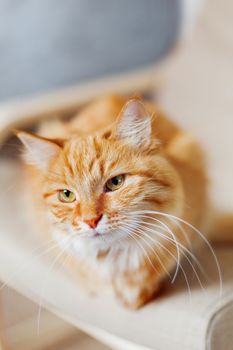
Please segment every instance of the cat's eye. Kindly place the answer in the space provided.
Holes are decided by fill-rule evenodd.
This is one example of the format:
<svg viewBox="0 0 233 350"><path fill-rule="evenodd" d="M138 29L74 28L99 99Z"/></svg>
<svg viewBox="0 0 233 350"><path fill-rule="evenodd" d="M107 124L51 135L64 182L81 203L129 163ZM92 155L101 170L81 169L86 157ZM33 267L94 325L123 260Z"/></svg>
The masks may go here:
<svg viewBox="0 0 233 350"><path fill-rule="evenodd" d="M108 180L105 185L105 189L107 192L110 191L114 191L120 188L122 185L124 181L125 177L124 175L119 175L117 176L116 176Z"/></svg>
<svg viewBox="0 0 233 350"><path fill-rule="evenodd" d="M74 192L70 191L71 190L63 189L65 190L60 190L58 194L58 197L61 202L66 203L71 203L75 201L76 200L76 196L75 196Z"/></svg>

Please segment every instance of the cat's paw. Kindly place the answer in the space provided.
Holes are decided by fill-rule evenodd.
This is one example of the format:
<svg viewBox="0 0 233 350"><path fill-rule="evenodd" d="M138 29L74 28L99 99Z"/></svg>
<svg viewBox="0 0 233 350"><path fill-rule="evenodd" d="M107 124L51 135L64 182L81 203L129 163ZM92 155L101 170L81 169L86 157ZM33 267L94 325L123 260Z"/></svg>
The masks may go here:
<svg viewBox="0 0 233 350"><path fill-rule="evenodd" d="M134 310L138 309L153 299L160 289L160 285L159 284L155 287L146 287L130 286L114 284L116 285L114 287L115 293L119 301L126 307Z"/></svg>

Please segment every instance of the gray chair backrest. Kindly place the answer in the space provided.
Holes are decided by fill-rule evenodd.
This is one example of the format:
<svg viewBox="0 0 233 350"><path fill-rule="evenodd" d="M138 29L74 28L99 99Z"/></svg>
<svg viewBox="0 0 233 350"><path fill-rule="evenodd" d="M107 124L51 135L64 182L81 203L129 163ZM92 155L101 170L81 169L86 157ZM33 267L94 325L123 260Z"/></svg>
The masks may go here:
<svg viewBox="0 0 233 350"><path fill-rule="evenodd" d="M110 74L141 68L155 62L165 55L174 44L179 33L180 19L180 0L41 0L0 0L0 100L23 95L30 95Z"/></svg>

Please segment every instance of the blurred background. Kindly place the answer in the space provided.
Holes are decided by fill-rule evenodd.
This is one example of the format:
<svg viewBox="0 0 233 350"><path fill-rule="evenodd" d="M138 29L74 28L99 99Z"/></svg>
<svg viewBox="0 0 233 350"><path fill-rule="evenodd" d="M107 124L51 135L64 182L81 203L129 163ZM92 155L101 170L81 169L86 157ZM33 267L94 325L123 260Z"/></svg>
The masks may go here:
<svg viewBox="0 0 233 350"><path fill-rule="evenodd" d="M40 96L45 96L53 91L71 89L86 83L103 79L120 74L126 80L130 72L146 71L151 81L150 94L156 102L185 128L195 133L207 150L212 187L211 196L221 210L233 210L233 199L231 186L233 153L233 141L232 137L233 117L233 4L232 0L102 0L0 0L0 126L7 123L6 107ZM3 349L51 349L61 350L86 349L103 350L107 348L45 311L41 323L41 335L36 334L36 320L39 307L6 287L1 293L1 324L3 343Z"/></svg>
<svg viewBox="0 0 233 350"><path fill-rule="evenodd" d="M1 52L0 65L0 74L1 78L0 95L0 100L41 93L53 89L63 87L115 73L120 73L154 64L158 60L165 56L175 44L179 35L181 25L181 4L179 0L147 0L145 4L140 0L121 0L117 1L97 0L69 0L65 1L59 0L0 0L0 48Z"/></svg>

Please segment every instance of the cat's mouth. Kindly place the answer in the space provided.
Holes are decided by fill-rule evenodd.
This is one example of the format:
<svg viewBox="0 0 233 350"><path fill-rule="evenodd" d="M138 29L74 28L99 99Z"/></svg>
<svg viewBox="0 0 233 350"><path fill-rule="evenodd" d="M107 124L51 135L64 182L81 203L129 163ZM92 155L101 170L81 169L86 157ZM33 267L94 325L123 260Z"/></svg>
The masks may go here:
<svg viewBox="0 0 233 350"><path fill-rule="evenodd" d="M100 237L102 234L97 231L98 230L94 230L93 237L94 238Z"/></svg>
<svg viewBox="0 0 233 350"><path fill-rule="evenodd" d="M87 237L91 239L92 238L101 238L99 237L103 236L109 232L99 232L98 230L94 229L90 230L89 230L86 235Z"/></svg>
<svg viewBox="0 0 233 350"><path fill-rule="evenodd" d="M106 228L100 227L102 228L95 227L97 228L90 229L76 233L78 238L90 241L104 243L102 242L107 243L107 242L112 243L120 239L125 238L126 234L121 231L119 227L114 229L110 228Z"/></svg>

